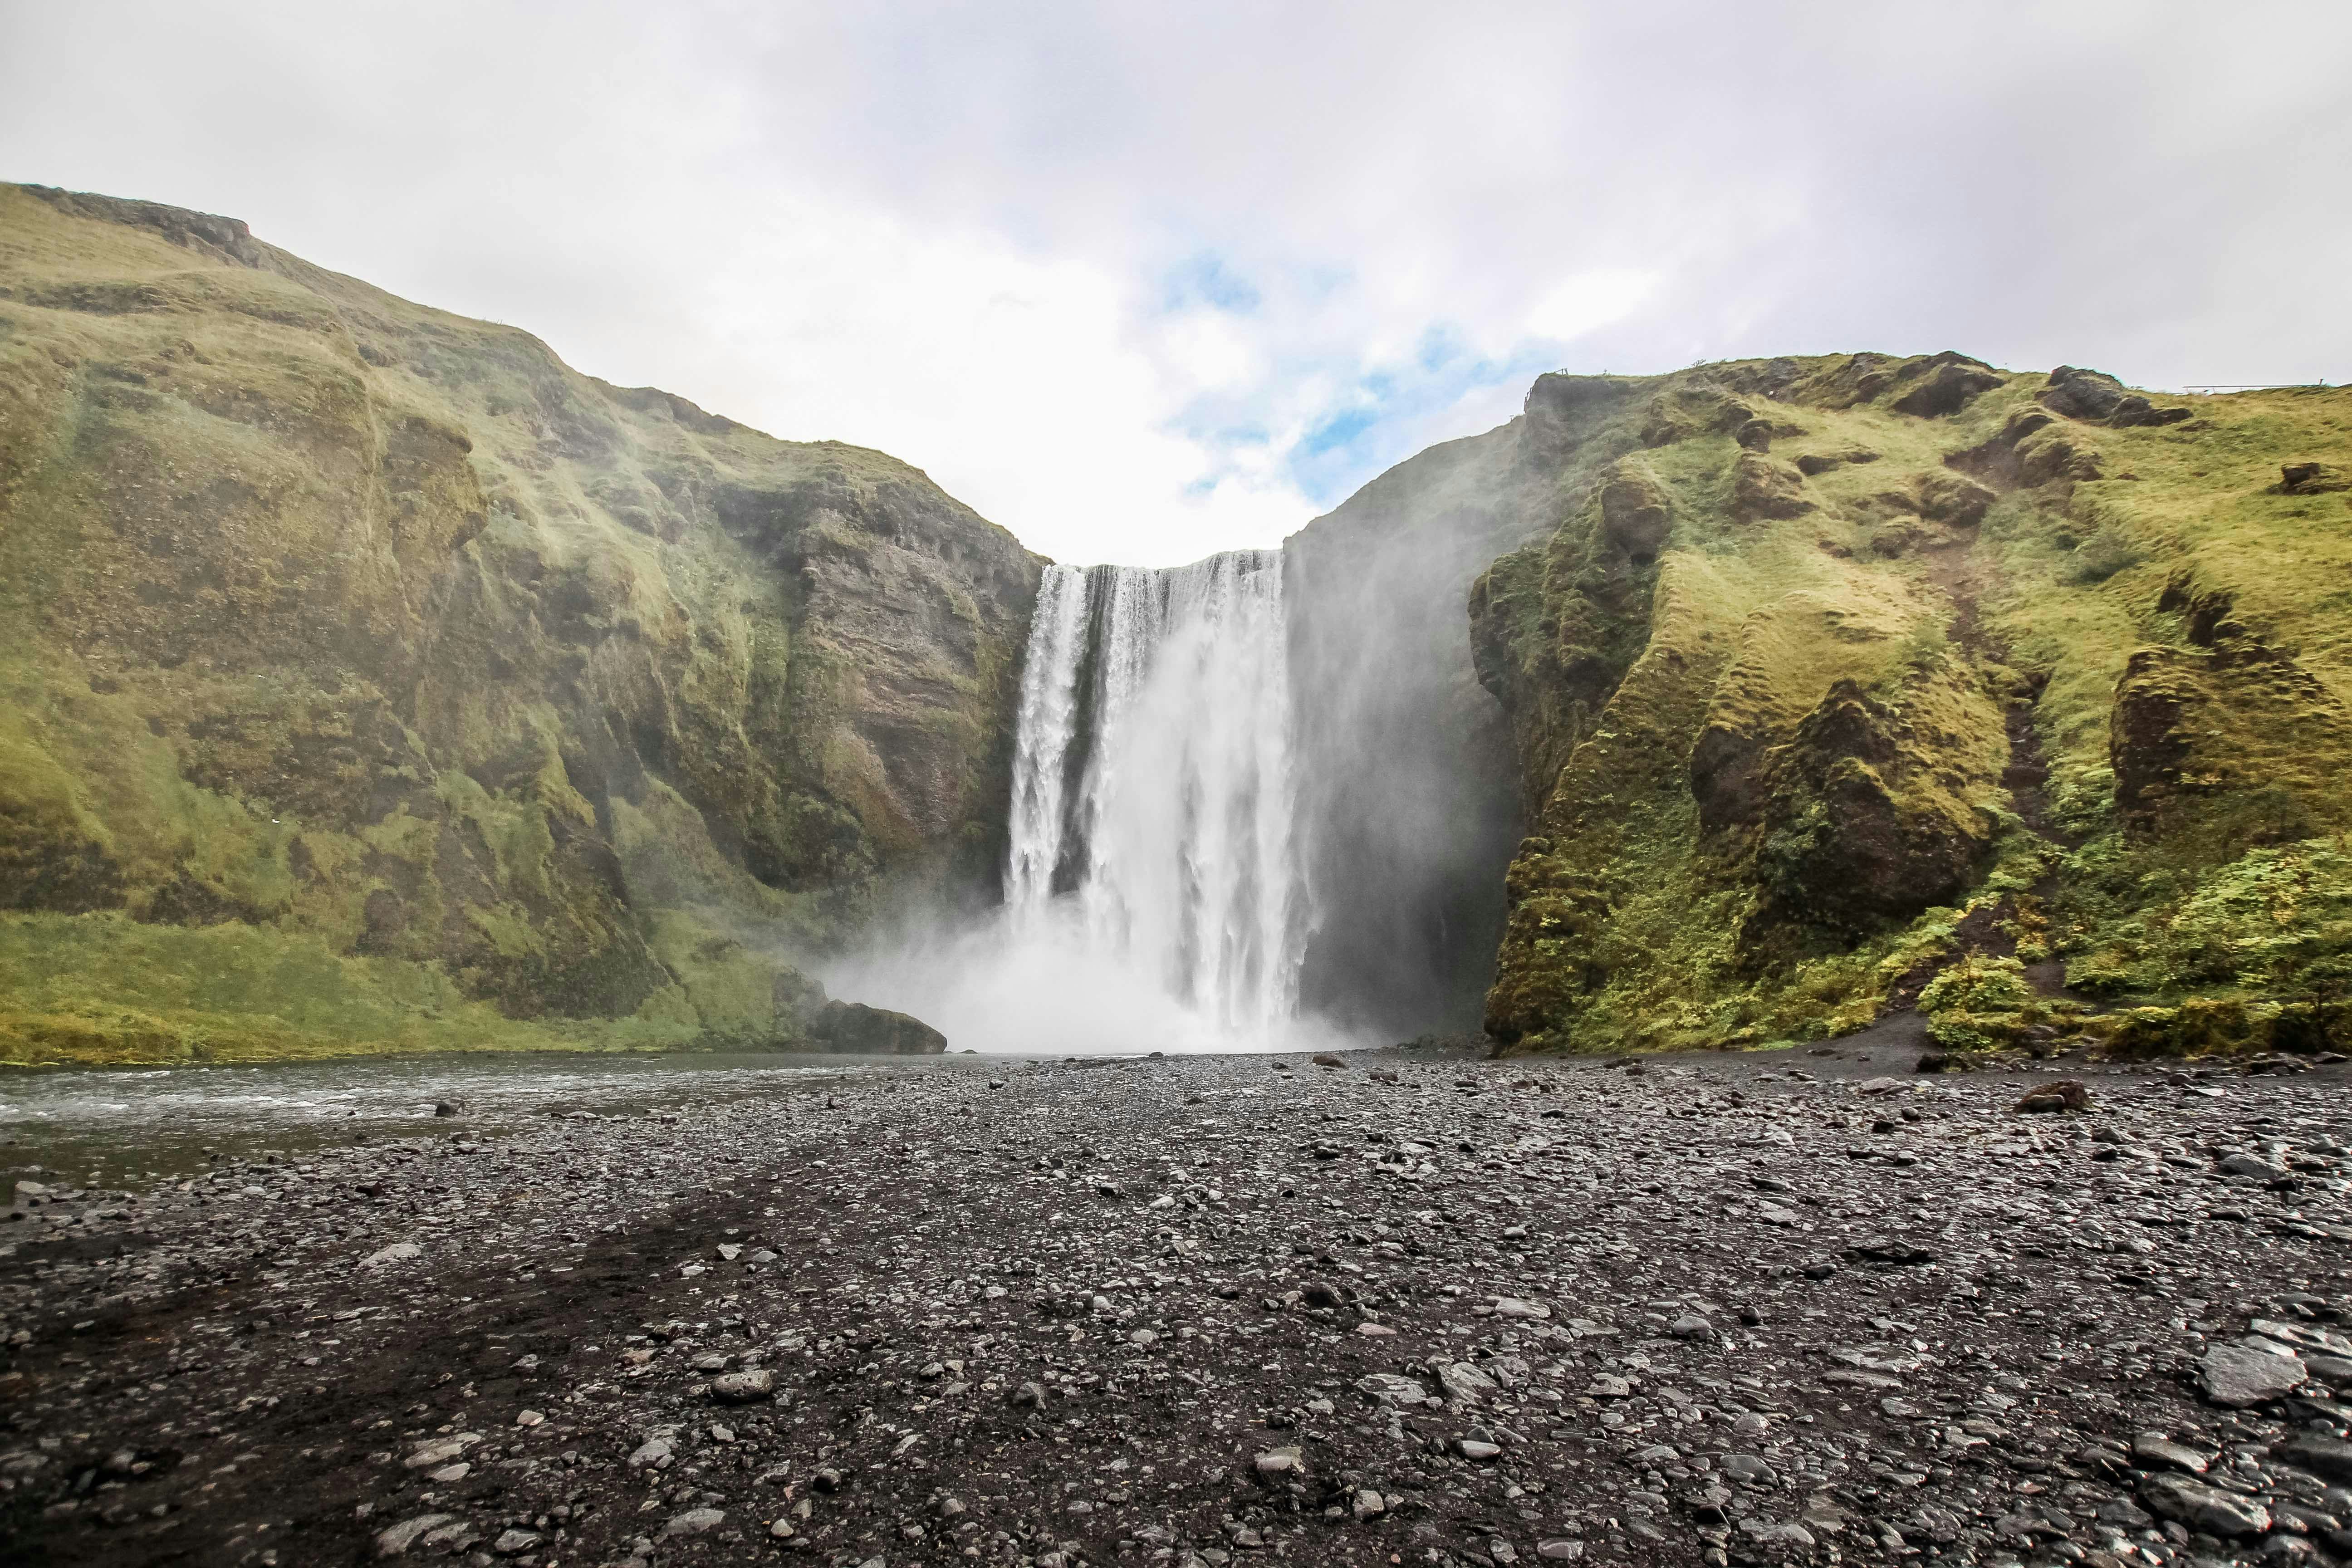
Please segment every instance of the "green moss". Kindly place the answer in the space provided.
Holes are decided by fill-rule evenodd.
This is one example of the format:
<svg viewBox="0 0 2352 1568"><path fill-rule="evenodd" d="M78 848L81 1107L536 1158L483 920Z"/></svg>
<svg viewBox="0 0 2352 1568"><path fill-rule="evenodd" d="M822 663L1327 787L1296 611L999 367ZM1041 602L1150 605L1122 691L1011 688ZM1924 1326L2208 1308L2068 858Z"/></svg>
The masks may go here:
<svg viewBox="0 0 2352 1568"><path fill-rule="evenodd" d="M397 961L341 957L317 938L233 922L194 928L136 921L119 914L0 916L0 1060L13 1063L218 1061L429 1050L590 1048L618 1044L592 1031L564 1031L508 1019L488 1005L468 1001L446 978L425 967ZM680 1030L664 1043L679 1044L693 1037Z"/></svg>
<svg viewBox="0 0 2352 1568"><path fill-rule="evenodd" d="M1958 958L1954 987L1982 980L1981 965L2063 956L2074 984L2150 1000L2226 987L2256 1007L2326 1008L2341 940L2335 868L2316 840L2343 827L2352 733L2341 700L2352 659L2352 593L2336 588L2352 542L2344 495L2284 495L2280 463L2346 448L2352 395L2300 391L2192 401L2196 417L2171 426L2112 430L2053 417L2035 402L2043 378L1863 355L1702 367L1650 382L1650 393L1546 452L1567 502L1555 535L1495 564L1472 602L1481 678L1510 711L1536 822L1508 881L1512 915L1489 1002L1489 1029L1535 1049L1735 1042L1859 1027ZM1673 523L1648 580L1609 552L1592 498L1634 439ZM1977 998L1930 989L1938 1029L1978 1047L2011 1041L2039 1016L2031 997ZM1895 410L1924 375L1982 389L1935 418ZM1772 429L1769 458L1734 446L1741 426Z"/></svg>
<svg viewBox="0 0 2352 1568"><path fill-rule="evenodd" d="M651 1029L651 998L702 995L730 1029L753 1016L706 963L684 978L649 949L647 913L674 906L776 951L814 952L844 942L894 889L977 878L969 846L1001 818L1013 670L1041 563L899 462L847 446L784 444L651 389L618 389L574 374L526 333L421 308L248 239L221 250L135 205L0 185L0 880L16 905L59 911L113 908L152 922L270 928L347 958L413 963L511 1018L604 1017Z"/></svg>

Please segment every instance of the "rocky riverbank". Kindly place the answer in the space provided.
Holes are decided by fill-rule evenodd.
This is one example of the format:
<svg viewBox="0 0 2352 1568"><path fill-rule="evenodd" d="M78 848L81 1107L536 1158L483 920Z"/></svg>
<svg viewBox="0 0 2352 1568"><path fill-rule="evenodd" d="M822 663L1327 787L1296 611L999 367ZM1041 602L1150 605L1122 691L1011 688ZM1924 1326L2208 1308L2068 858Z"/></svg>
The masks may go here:
<svg viewBox="0 0 2352 1568"><path fill-rule="evenodd" d="M2352 1554L2346 1261L2352 1255L2343 1068L2265 1076L2154 1069L1915 1076L1907 1052L1486 1064L1382 1052L1335 1067L1260 1058L920 1066L833 1088L654 1116L552 1116L509 1136L449 1131L248 1162L134 1194L22 1182L0 1246L0 1539L21 1563L1353 1563L2316 1561ZM2087 1110L2019 1111L2027 1089L2063 1077L2087 1086Z"/></svg>

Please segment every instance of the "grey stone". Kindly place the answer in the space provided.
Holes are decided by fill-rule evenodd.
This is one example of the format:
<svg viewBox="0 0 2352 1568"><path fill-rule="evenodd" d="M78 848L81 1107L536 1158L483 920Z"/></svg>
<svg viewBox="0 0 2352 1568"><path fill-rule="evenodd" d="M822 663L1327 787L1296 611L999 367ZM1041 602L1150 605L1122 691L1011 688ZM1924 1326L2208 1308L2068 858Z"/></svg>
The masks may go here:
<svg viewBox="0 0 2352 1568"><path fill-rule="evenodd" d="M2197 1450L2174 1441L2159 1432L2141 1432L2135 1436L2132 1449L2134 1457L2148 1467L2195 1475L2204 1475L2210 1462L2210 1458Z"/></svg>
<svg viewBox="0 0 2352 1568"><path fill-rule="evenodd" d="M2179 1475L2164 1474L2147 1477L2140 1485L2139 1497L2151 1511L2191 1529L2226 1539L2240 1539L2266 1532L2272 1524L2270 1510L2259 1500L2220 1489Z"/></svg>
<svg viewBox="0 0 2352 1568"><path fill-rule="evenodd" d="M411 1453L404 1461L404 1468L414 1470L442 1466L462 1455L466 1450L480 1441L479 1434L460 1433L452 1436L427 1443Z"/></svg>
<svg viewBox="0 0 2352 1568"><path fill-rule="evenodd" d="M427 1512L401 1521L380 1531L375 1538L376 1552L379 1557L392 1557L404 1554L424 1534L451 1521L455 1516L443 1512Z"/></svg>
<svg viewBox="0 0 2352 1568"><path fill-rule="evenodd" d="M1770 1546L1774 1545L1810 1549L1816 1544L1814 1536L1801 1525L1792 1521L1780 1521L1749 1515L1738 1521L1740 1531L1759 1545Z"/></svg>
<svg viewBox="0 0 2352 1568"><path fill-rule="evenodd" d="M1383 1405L1418 1406L1428 1398L1426 1386L1414 1378L1391 1373L1371 1373L1359 1379L1356 1388Z"/></svg>
<svg viewBox="0 0 2352 1568"><path fill-rule="evenodd" d="M764 1368L724 1373L712 1379L709 1387L711 1396L719 1403L740 1405L764 1401L772 1397L775 1384L773 1373Z"/></svg>
<svg viewBox="0 0 2352 1568"><path fill-rule="evenodd" d="M1461 1404L1475 1404L1482 1396L1496 1392L1496 1382L1476 1367L1467 1363L1444 1363L1437 1367L1436 1373L1439 1382L1448 1397Z"/></svg>
<svg viewBox="0 0 2352 1568"><path fill-rule="evenodd" d="M2272 1449L2273 1457L2284 1463L2332 1480L2352 1482L2352 1443L2315 1435L2298 1435L2280 1443Z"/></svg>
<svg viewBox="0 0 2352 1568"><path fill-rule="evenodd" d="M2306 1382L2306 1373L2301 1360L2292 1353L2279 1353L2242 1343L2210 1345L2200 1363L2199 1383L2208 1401L2226 1408L2242 1408L2259 1405L2284 1394Z"/></svg>

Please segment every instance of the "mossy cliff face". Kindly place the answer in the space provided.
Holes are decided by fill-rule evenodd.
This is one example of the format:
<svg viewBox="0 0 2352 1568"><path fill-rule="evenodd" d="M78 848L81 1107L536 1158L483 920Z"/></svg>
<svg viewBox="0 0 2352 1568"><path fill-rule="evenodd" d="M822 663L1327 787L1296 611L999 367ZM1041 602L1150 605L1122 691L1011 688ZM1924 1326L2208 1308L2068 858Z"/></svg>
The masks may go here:
<svg viewBox="0 0 2352 1568"><path fill-rule="evenodd" d="M1531 830L1507 871L1508 921L1486 1011L1488 1031L1523 1049L1758 1042L1848 1030L1924 997L1940 1039L1967 1047L2084 1026L2129 1045L2352 1038L2352 885L2340 836L2352 823L2352 509L2341 478L2352 451L2352 394L2321 388L2151 400L2090 371L2011 374L1950 353L1906 360L1863 354L1712 365L1658 378L1543 377L1510 436L1550 518L1541 537L1492 564L1470 595L1476 668L1509 717ZM2137 1007L2082 1017L2094 996Z"/></svg>
<svg viewBox="0 0 2352 1568"><path fill-rule="evenodd" d="M858 447L782 443L656 390L615 388L572 371L524 332L423 309L269 247L228 219L29 187L0 186L0 1056L225 1054L462 1043L793 1041L823 999L791 962L844 941L888 897L984 897L1000 851L1016 666L1042 562L900 462Z"/></svg>

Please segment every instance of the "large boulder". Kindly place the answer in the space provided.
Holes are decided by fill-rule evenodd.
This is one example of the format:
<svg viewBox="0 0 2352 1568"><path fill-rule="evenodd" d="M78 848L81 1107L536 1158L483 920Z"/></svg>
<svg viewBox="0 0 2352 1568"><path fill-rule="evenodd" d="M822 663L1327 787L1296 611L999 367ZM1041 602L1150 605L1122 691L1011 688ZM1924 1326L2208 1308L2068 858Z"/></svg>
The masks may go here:
<svg viewBox="0 0 2352 1568"><path fill-rule="evenodd" d="M943 1053L948 1043L945 1035L907 1014L850 1002L827 1002L809 1026L810 1038L819 1048L844 1054L894 1055L935 1055Z"/></svg>

